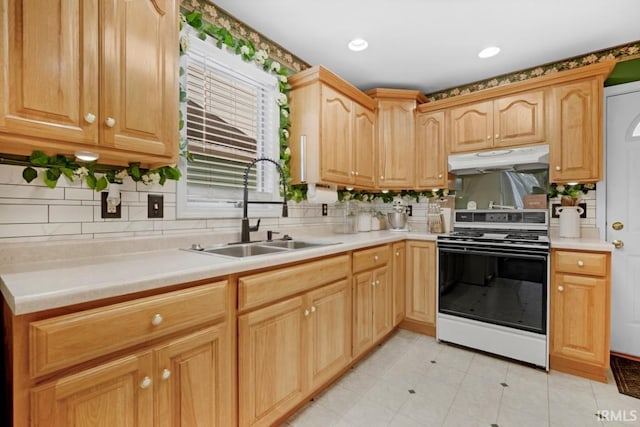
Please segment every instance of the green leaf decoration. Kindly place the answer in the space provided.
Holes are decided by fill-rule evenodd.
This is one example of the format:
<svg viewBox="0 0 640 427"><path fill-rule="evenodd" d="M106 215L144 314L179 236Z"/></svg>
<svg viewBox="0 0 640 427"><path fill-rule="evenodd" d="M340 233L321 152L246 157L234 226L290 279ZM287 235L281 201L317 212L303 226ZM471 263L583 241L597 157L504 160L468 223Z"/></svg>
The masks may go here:
<svg viewBox="0 0 640 427"><path fill-rule="evenodd" d="M64 176L71 181L73 181L74 176L73 171L72 169L65 167L59 169L61 170L61 171Z"/></svg>
<svg viewBox="0 0 640 427"><path fill-rule="evenodd" d="M33 165L43 167L47 166L49 162L49 157L44 153L40 151L34 151L30 157L30 160Z"/></svg>
<svg viewBox="0 0 640 427"><path fill-rule="evenodd" d="M35 178L37 178L38 173L35 169L29 166L24 169L22 173L23 179L28 183L32 182Z"/></svg>
<svg viewBox="0 0 640 427"><path fill-rule="evenodd" d="M96 187L97 181L96 177L92 174L89 174L85 179L87 186L91 189L95 189Z"/></svg>
<svg viewBox="0 0 640 427"><path fill-rule="evenodd" d="M50 170L45 170L41 175L41 177L43 181L48 187L52 189L56 187L58 178L59 178L59 169L57 175Z"/></svg>
<svg viewBox="0 0 640 427"><path fill-rule="evenodd" d="M107 187L109 183L106 177L104 175L97 180L95 187L95 191L98 192L100 192L107 188Z"/></svg>

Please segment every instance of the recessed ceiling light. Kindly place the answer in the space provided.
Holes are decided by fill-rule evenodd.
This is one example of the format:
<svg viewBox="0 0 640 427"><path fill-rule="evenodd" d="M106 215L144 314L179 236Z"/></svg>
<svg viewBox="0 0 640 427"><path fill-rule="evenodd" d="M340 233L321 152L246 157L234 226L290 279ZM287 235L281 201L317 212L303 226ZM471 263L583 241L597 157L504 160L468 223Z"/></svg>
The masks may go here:
<svg viewBox="0 0 640 427"><path fill-rule="evenodd" d="M361 51L365 50L368 46L368 42L365 40L361 38L356 38L352 40L348 43L348 45L349 49L353 51Z"/></svg>
<svg viewBox="0 0 640 427"><path fill-rule="evenodd" d="M484 49L478 53L478 57L483 58L488 58L492 57L496 55L500 52L500 48L496 46L491 46Z"/></svg>

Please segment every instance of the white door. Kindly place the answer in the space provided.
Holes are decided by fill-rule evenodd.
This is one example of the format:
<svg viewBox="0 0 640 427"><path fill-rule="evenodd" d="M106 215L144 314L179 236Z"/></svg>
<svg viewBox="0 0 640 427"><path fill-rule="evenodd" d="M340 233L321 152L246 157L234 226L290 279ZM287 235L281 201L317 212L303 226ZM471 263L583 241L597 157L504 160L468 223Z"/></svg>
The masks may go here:
<svg viewBox="0 0 640 427"><path fill-rule="evenodd" d="M640 356L640 81L606 89L606 212L606 240L612 242L619 239L625 246L613 250L612 257L611 343L611 350L629 355Z"/></svg>

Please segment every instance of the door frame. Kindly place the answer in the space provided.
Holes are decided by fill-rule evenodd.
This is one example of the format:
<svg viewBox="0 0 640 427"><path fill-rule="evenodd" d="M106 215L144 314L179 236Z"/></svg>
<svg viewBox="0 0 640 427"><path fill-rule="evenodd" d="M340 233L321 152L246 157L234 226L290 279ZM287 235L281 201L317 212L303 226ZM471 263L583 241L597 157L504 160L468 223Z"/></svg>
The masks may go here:
<svg viewBox="0 0 640 427"><path fill-rule="evenodd" d="M626 93L640 91L640 81L636 81L604 88L603 105L603 149L602 153L603 175L603 180L600 182L596 192L596 210L597 214L596 221L596 225L599 231L599 236L601 240L605 241L607 236L607 226L606 222L607 218L606 194L607 176L607 148L608 144L607 137L607 104L608 98Z"/></svg>

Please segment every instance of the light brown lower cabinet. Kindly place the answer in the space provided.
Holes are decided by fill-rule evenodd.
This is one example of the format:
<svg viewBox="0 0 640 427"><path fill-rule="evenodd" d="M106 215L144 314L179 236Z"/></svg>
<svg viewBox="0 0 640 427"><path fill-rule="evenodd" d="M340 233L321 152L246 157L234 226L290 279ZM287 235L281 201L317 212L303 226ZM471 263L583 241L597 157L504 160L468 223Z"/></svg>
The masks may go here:
<svg viewBox="0 0 640 427"><path fill-rule="evenodd" d="M234 374L235 366L234 323L230 321L231 292L227 281L222 281L87 309L55 309L51 311L11 317L5 312L5 329L12 344L9 350L11 363L9 373L13 382L13 426L74 427L119 426L228 426L236 423Z"/></svg>
<svg viewBox="0 0 640 427"><path fill-rule="evenodd" d="M552 268L550 292L551 319L550 332L550 368L600 381L606 382L606 371L609 367L610 321L610 254L603 252L571 251L566 250L552 250Z"/></svg>
<svg viewBox="0 0 640 427"><path fill-rule="evenodd" d="M392 250L392 277L393 299L393 326L399 325L405 317L405 298L406 276L406 246L405 242L393 243Z"/></svg>
<svg viewBox="0 0 640 427"><path fill-rule="evenodd" d="M351 361L351 290L348 280L344 279L337 282L306 293L239 316L238 320L239 388L239 426L270 426L279 420L306 397L333 377Z"/></svg>
<svg viewBox="0 0 640 427"><path fill-rule="evenodd" d="M405 310L405 318L400 327L429 335L435 336L436 318L436 296L437 288L436 279L437 275L436 262L436 243L432 241L407 241L406 246L406 287Z"/></svg>

